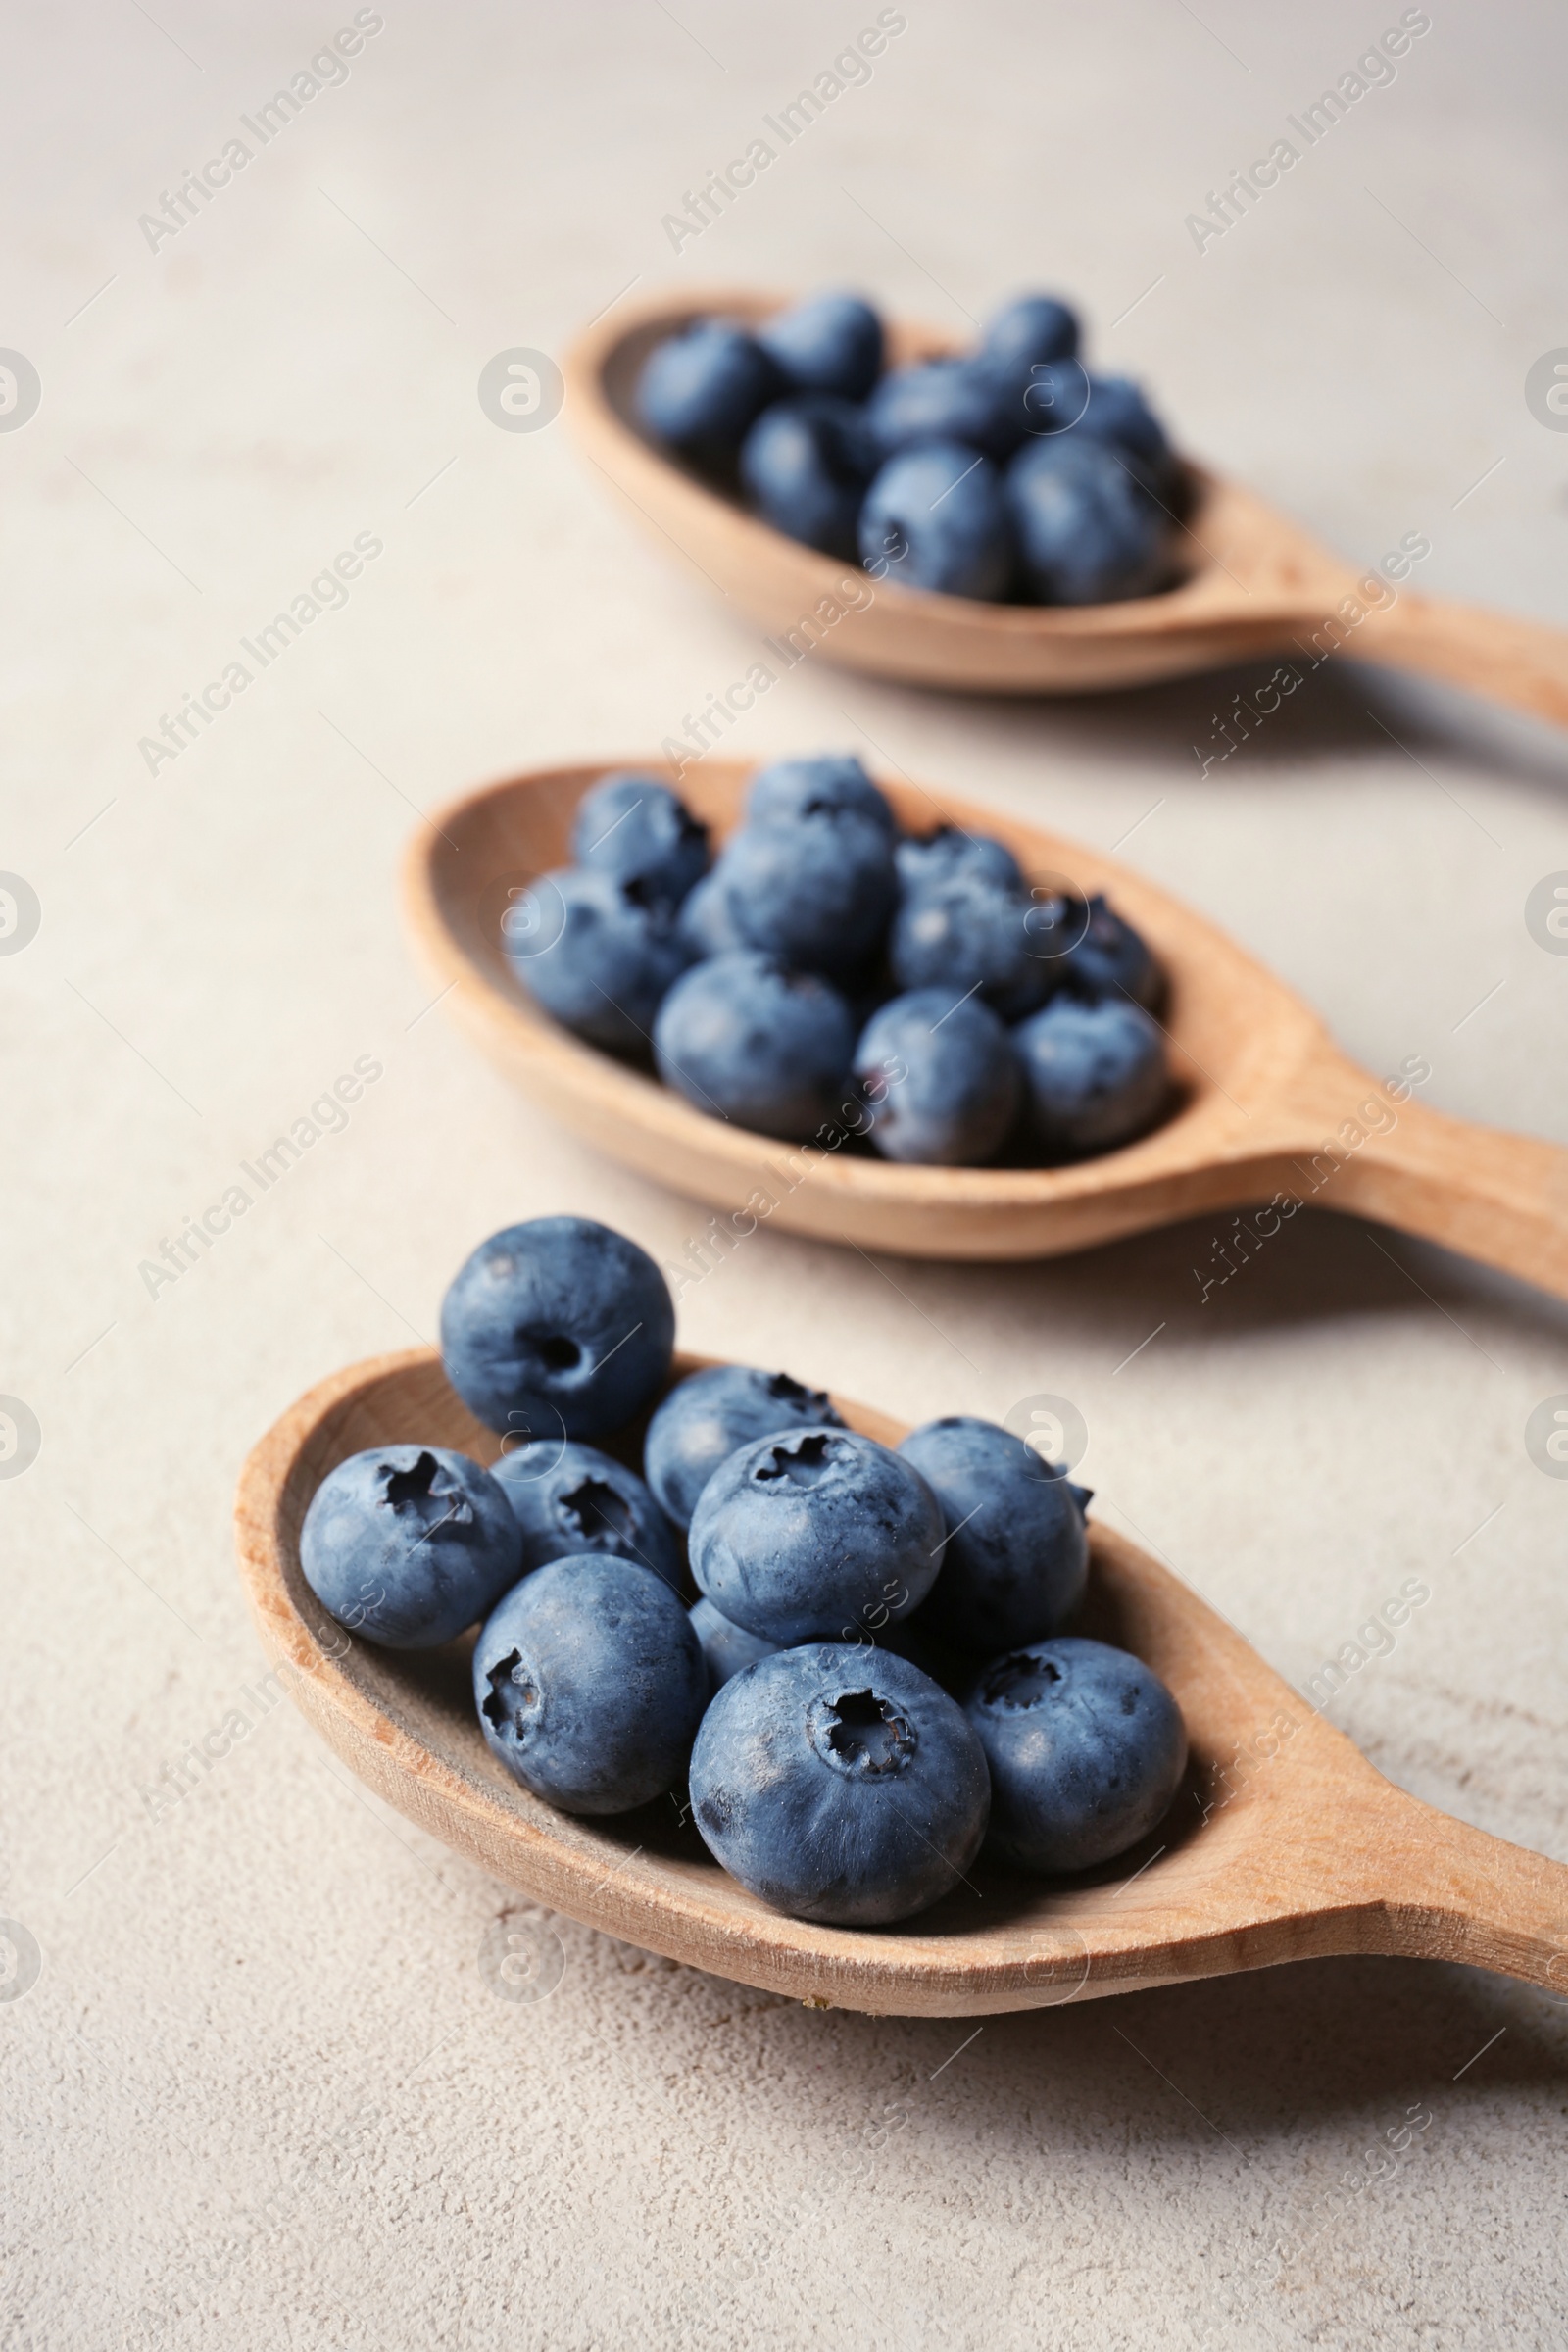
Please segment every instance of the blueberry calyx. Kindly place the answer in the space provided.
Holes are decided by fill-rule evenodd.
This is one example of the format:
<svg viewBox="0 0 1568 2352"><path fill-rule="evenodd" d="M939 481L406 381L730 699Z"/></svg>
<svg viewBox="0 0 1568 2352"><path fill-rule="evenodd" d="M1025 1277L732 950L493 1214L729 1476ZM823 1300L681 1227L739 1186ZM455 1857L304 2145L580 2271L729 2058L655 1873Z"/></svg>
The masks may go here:
<svg viewBox="0 0 1568 2352"><path fill-rule="evenodd" d="M538 1728L543 1712L543 1696L531 1669L522 1662L520 1651L514 1648L491 1667L486 1678L492 1688L482 1703L482 1712L499 1734L510 1734L519 1746L526 1744L531 1734Z"/></svg>
<svg viewBox="0 0 1568 2352"><path fill-rule="evenodd" d="M812 1487L819 1483L832 1466L834 1455L828 1450L835 1443L827 1432L813 1432L793 1441L783 1441L772 1446L768 1455L757 1464L752 1476L759 1482L770 1484L784 1479L802 1487Z"/></svg>
<svg viewBox="0 0 1568 2352"><path fill-rule="evenodd" d="M577 1342L564 1336L552 1334L539 1336L519 1334L519 1341L523 1347L531 1348L549 1371L568 1371L576 1368L582 1358L582 1350Z"/></svg>
<svg viewBox="0 0 1568 2352"><path fill-rule="evenodd" d="M984 1692L985 1703L1018 1711L1038 1706L1064 1678L1060 1667L1049 1659L1039 1659L1024 1652L1001 1659L987 1674Z"/></svg>
<svg viewBox="0 0 1568 2352"><path fill-rule="evenodd" d="M883 1778L906 1770L915 1754L919 1740L912 1722L870 1689L817 1698L810 1710L807 1729L813 1748L824 1763L851 1778Z"/></svg>
<svg viewBox="0 0 1568 2352"><path fill-rule="evenodd" d="M388 1466L384 1476L384 1500L395 1511L411 1503L430 1498L439 1466L431 1452L423 1449L410 1468L400 1471Z"/></svg>
<svg viewBox="0 0 1568 2352"><path fill-rule="evenodd" d="M382 1504L397 1513L412 1512L417 1519L426 1516L417 1508L422 1504L446 1506L418 1541L423 1542L439 1528L448 1524L470 1525L474 1518L473 1507L449 1477L444 1478L434 1453L422 1449L412 1466L401 1471L384 1464Z"/></svg>
<svg viewBox="0 0 1568 2352"><path fill-rule="evenodd" d="M559 1507L563 1518L589 1542L606 1539L627 1541L635 1535L635 1519L625 1498L604 1480L588 1478L561 1497Z"/></svg>

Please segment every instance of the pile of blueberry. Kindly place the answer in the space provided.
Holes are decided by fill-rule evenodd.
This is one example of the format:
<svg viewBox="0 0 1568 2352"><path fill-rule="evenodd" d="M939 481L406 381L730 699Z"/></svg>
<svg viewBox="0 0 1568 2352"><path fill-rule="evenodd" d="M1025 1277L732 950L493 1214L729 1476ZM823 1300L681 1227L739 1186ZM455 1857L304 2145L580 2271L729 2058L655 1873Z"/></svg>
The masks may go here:
<svg viewBox="0 0 1568 2352"><path fill-rule="evenodd" d="M504 1443L492 1471L449 1448L396 1444L353 1455L327 1476L310 1503L299 1544L307 1583L337 1622L391 1649L432 1648L483 1619L471 1662L479 1725L492 1752L531 1793L572 1815L615 1815L688 1785L693 1819L714 1858L759 1898L793 1916L846 1926L879 1926L922 1910L952 1889L985 1843L1004 1866L1049 1875L1086 1870L1125 1851L1158 1823L1183 1777L1188 1743L1179 1708L1161 1681L1129 1653L1062 1631L1086 1588L1088 1494L1002 1427L966 1416L932 1421L891 1450L847 1427L827 1396L752 1367L716 1366L670 1385L674 1309L659 1267L627 1239L583 1218L551 1216L501 1231L472 1253L448 1291L440 1319L446 1372L463 1400ZM639 1476L590 1439L627 1443L649 1412Z"/></svg>
<svg viewBox="0 0 1568 2352"><path fill-rule="evenodd" d="M882 320L860 296L827 291L772 318L754 332L726 318L705 318L654 349L638 380L637 411L646 428L720 488L742 495L778 531L910 587L980 600L1080 606L1150 594L1171 584L1170 526L1183 512L1183 478L1162 426L1132 380L1089 374L1079 357L1079 320L1057 298L1034 294L1013 301L993 318L972 354L885 369Z"/></svg>
<svg viewBox="0 0 1568 2352"><path fill-rule="evenodd" d="M752 777L743 822L710 863L707 831L669 788L647 775L611 774L579 802L570 841L575 864L543 876L502 920L502 943L515 976L558 1020L597 1046L654 1063L662 1079L705 1112L772 1137L839 1145L849 1132L893 1160L946 1165L1059 1161L1115 1149L1149 1130L1167 1108L1170 1091L1162 1031L1152 1015L1163 978L1143 938L1101 899L1028 881L1005 844L944 824L925 837L901 837L891 806L853 756L783 760Z"/></svg>

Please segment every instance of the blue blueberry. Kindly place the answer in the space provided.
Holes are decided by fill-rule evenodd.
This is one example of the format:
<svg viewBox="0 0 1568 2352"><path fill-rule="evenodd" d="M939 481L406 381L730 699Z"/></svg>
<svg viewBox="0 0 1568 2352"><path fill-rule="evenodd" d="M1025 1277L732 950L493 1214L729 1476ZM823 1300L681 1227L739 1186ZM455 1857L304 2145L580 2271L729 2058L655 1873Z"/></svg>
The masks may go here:
<svg viewBox="0 0 1568 2352"><path fill-rule="evenodd" d="M1082 413L1089 397L1089 381L1078 358L1079 332L1077 318L1066 305L1050 296L1028 296L1009 304L991 320L976 356L976 364L995 385L1004 417L1013 428L1013 446L1024 436L1061 429Z"/></svg>
<svg viewBox="0 0 1568 2352"><path fill-rule="evenodd" d="M646 775L618 773L603 777L579 802L571 832L571 851L577 865L597 868L616 878L635 901L679 906L710 866L708 830L667 786Z"/></svg>
<svg viewBox="0 0 1568 2352"><path fill-rule="evenodd" d="M676 1527L687 1528L703 1488L718 1465L743 1445L790 1428L842 1426L841 1417L825 1393L809 1390L786 1374L723 1363L694 1373L671 1389L654 1413L645 1441L644 1467L652 1492Z"/></svg>
<svg viewBox="0 0 1568 2352"><path fill-rule="evenodd" d="M749 824L792 823L809 817L858 816L876 826L892 840L896 835L896 820L889 803L867 774L860 760L852 755L825 755L777 760L755 772L747 792L746 812Z"/></svg>
<svg viewBox="0 0 1568 2352"><path fill-rule="evenodd" d="M687 1540L692 1572L701 1591L734 1623L781 1644L871 1634L916 1607L934 1583L941 1564L945 1526L940 1505L914 1467L867 1437L844 1428L822 1427L762 1438L736 1450L712 1472L698 1500Z"/></svg>
<svg viewBox="0 0 1568 2352"><path fill-rule="evenodd" d="M879 952L894 906L897 886L891 838L879 825L847 809L830 817L807 817L797 822L748 821L726 842L718 868L734 918L753 946L794 968L838 978L852 975Z"/></svg>
<svg viewBox="0 0 1568 2352"><path fill-rule="evenodd" d="M896 1654L824 1643L779 1651L726 1681L707 1712L692 1754L690 1783L694 1817L707 1845L727 1871L759 1898L788 1915L845 1927L879 1927L927 1908L959 1883L980 1848L989 1813L989 1786L984 1754L961 1709L935 1682Z"/></svg>
<svg viewBox="0 0 1568 2352"><path fill-rule="evenodd" d="M709 1679L701 1642L679 1598L661 1579L634 1562L599 1553L557 1559L523 1579L500 1603L483 1627L473 1657L473 1687L483 1736L498 1760L533 1794L573 1815L612 1815L648 1802L680 1781L708 1698Z"/></svg>
<svg viewBox="0 0 1568 2352"><path fill-rule="evenodd" d="M1108 442L1127 459L1138 481L1157 500L1169 504L1180 470L1165 430L1138 385L1128 378L1090 376L1088 404L1073 429L1075 433Z"/></svg>
<svg viewBox="0 0 1568 2352"><path fill-rule="evenodd" d="M749 946L734 917L722 873L715 868L695 885L682 904L677 921L677 934L694 960L745 949Z"/></svg>
<svg viewBox="0 0 1568 2352"><path fill-rule="evenodd" d="M863 401L878 378L883 365L884 336L880 318L868 303L854 294L832 291L817 294L775 315L757 330L757 340L796 389L834 395L846 401Z"/></svg>
<svg viewBox="0 0 1568 2352"><path fill-rule="evenodd" d="M903 991L941 987L964 996L975 989L1006 1020L1017 1019L1038 1007L1056 984L1056 965L1041 937L1038 906L1030 899L971 873L958 873L946 882L921 887L906 898L895 919L889 950L892 970Z"/></svg>
<svg viewBox="0 0 1568 2352"><path fill-rule="evenodd" d="M734 454L760 411L785 390L787 381L777 364L750 332L721 319L703 319L657 347L646 363L637 388L637 409L642 421L653 433L700 462L714 463Z"/></svg>
<svg viewBox="0 0 1568 2352"><path fill-rule="evenodd" d="M995 1424L970 1416L953 1416L928 1423L906 1438L898 1450L921 1472L942 1505L950 1533L941 1575L920 1615L930 1627L982 1656L1056 1634L1079 1602L1087 1580L1089 1551L1083 1512L1067 1483L1025 1441Z"/></svg>
<svg viewBox="0 0 1568 2352"><path fill-rule="evenodd" d="M966 1710L986 1753L992 1781L991 1844L1001 1859L1022 1870L1047 1874L1083 1871L1124 1852L1156 1826L1168 1808L1186 1768L1187 1737L1180 1709L1162 1681L1136 1657L1095 1640L1064 1637L1026 1644L993 1661L980 1677Z"/></svg>
<svg viewBox="0 0 1568 2352"><path fill-rule="evenodd" d="M1109 602L1152 593L1162 583L1168 567L1164 518L1107 444L1071 432L1029 443L1012 463L1006 477L1005 501L1016 536L1020 575L1031 596L1042 603L1076 606Z"/></svg>
<svg viewBox="0 0 1568 2352"><path fill-rule="evenodd" d="M539 1437L506 1449L492 1474L505 1491L521 1533L521 1571L527 1573L558 1557L608 1554L638 1561L678 1591L683 1570L680 1538L641 1478L616 1460L588 1445Z"/></svg>
<svg viewBox="0 0 1568 2352"><path fill-rule="evenodd" d="M1085 938L1091 917L1087 901L1075 892L1039 887L1030 893L1031 904L1024 923L1032 954L1047 973L1049 994L1067 985L1071 950Z"/></svg>
<svg viewBox="0 0 1568 2352"><path fill-rule="evenodd" d="M1025 1108L1037 1145L1051 1158L1109 1151L1149 1131L1167 1106L1169 1080L1161 1030L1144 1009L1121 997L1092 1004L1062 993L1012 1032L1025 1080Z"/></svg>
<svg viewBox="0 0 1568 2352"><path fill-rule="evenodd" d="M1026 373L1032 366L1077 357L1080 332L1078 318L1070 307L1054 296L1035 294L1017 297L993 316L986 325L976 356L984 367L1005 374Z"/></svg>
<svg viewBox="0 0 1568 2352"><path fill-rule="evenodd" d="M334 1619L377 1643L396 1649L427 1649L452 1640L487 1611L520 1574L520 1536L507 1496L493 1477L467 1456L446 1449L400 1445L356 1453L330 1472L313 1496L300 1533L300 1559L306 1582Z"/></svg>
<svg viewBox="0 0 1568 2352"><path fill-rule="evenodd" d="M704 1596L689 1609L690 1621L701 1642L712 1692L717 1690L736 1674L762 1658L776 1653L778 1646L732 1624Z"/></svg>
<svg viewBox="0 0 1568 2352"><path fill-rule="evenodd" d="M1024 875L1012 852L1001 841L989 836L971 834L960 827L944 821L930 835L901 839L896 848L896 866L901 887L905 895L962 876L972 876L1005 890L1020 892L1025 889Z"/></svg>
<svg viewBox="0 0 1568 2352"><path fill-rule="evenodd" d="M1103 896L1095 895L1088 902L1086 926L1061 959L1067 988L1092 1001L1120 996L1130 997L1147 1009L1157 1007L1163 991L1163 976L1154 956L1140 933L1108 906Z"/></svg>
<svg viewBox="0 0 1568 2352"><path fill-rule="evenodd" d="M866 422L878 450L886 457L930 442L964 444L970 460L979 452L1004 460L1016 448L1025 429L1023 419L1004 416L1002 391L993 375L969 360L944 359L905 367L886 375L866 405Z"/></svg>
<svg viewBox="0 0 1568 2352"><path fill-rule="evenodd" d="M826 395L807 394L773 404L752 425L740 454L740 480L755 510L777 530L822 552L853 562L858 552L857 522L864 494L880 461L859 408Z"/></svg>
<svg viewBox="0 0 1568 2352"><path fill-rule="evenodd" d="M871 1140L881 1155L902 1162L952 1166L980 1165L999 1150L1013 1125L1021 1094L1021 1073L1008 1034L1000 1017L977 997L966 999L950 988L927 988L898 997L871 1016L856 1049L854 1073L872 1116Z"/></svg>
<svg viewBox="0 0 1568 2352"><path fill-rule="evenodd" d="M515 1440L599 1437L619 1430L652 1404L667 1383L673 1348L674 1310L667 1286L655 1261L631 1240L590 1219L549 1215L498 1231L470 1254L445 1294L439 1326L447 1379L478 1420Z"/></svg>
<svg viewBox="0 0 1568 2352"><path fill-rule="evenodd" d="M892 457L873 480L860 513L859 534L860 562L875 574L908 586L974 599L999 600L1007 596L1014 573L1015 549L1003 477L991 462L956 441L945 439L918 445Z"/></svg>
<svg viewBox="0 0 1568 2352"><path fill-rule="evenodd" d="M836 1111L844 1095L856 1037L849 1005L825 980L788 967L771 956L750 951L721 955L697 965L669 992L655 1025L655 1054L660 1075L700 1109L754 1131L790 1140L808 1141Z"/></svg>
<svg viewBox="0 0 1568 2352"><path fill-rule="evenodd" d="M608 870L573 866L543 875L531 885L523 906L510 908L503 922L503 946L515 978L559 1022L589 1042L616 1053L646 1053L660 1003L691 959L691 952L678 929L673 909L662 903L646 904Z"/></svg>
<svg viewBox="0 0 1568 2352"><path fill-rule="evenodd" d="M1066 432L1078 424L1087 412L1092 397L1090 379L1078 361L1070 358L1033 368L1014 384L1012 395L1021 437L1036 439Z"/></svg>

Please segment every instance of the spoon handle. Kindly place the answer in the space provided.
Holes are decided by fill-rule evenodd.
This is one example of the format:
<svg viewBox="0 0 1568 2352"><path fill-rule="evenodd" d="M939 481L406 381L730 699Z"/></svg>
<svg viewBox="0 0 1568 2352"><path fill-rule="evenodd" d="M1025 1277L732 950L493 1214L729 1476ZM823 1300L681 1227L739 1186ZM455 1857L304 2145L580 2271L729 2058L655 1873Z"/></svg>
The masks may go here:
<svg viewBox="0 0 1568 2352"><path fill-rule="evenodd" d="M1341 650L1348 659L1393 663L1487 694L1568 726L1568 631L1520 616L1406 594L1385 610L1370 610Z"/></svg>
<svg viewBox="0 0 1568 2352"><path fill-rule="evenodd" d="M1568 1150L1529 1137L1490 1129L1442 1114L1412 1100L1398 1108L1397 1123L1355 1144L1344 1128L1332 1135L1311 1166L1323 1169L1321 1204L1365 1213L1529 1281L1560 1298L1568 1298Z"/></svg>
<svg viewBox="0 0 1568 2352"><path fill-rule="evenodd" d="M1384 1896L1391 1936L1385 1948L1416 1957L1456 1960L1523 1979L1568 2000L1568 1867L1467 1825L1406 1795L1389 1827L1397 1826L1397 1845L1387 1858Z"/></svg>

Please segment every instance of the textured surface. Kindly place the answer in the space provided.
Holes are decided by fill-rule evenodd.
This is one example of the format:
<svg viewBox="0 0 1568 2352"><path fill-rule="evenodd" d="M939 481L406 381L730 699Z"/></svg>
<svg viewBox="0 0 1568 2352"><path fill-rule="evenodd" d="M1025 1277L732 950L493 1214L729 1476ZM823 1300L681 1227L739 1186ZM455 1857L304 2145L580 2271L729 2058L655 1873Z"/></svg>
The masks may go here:
<svg viewBox="0 0 1568 2352"><path fill-rule="evenodd" d="M1148 373L1187 444L1367 562L1424 530L1421 586L1567 620L1568 449L1525 406L1525 371L1560 342L1561 31L1544 9L1453 10L1241 220L1200 255L1182 220L1343 73L1396 11L910 6L908 31L713 225L673 253L660 222L876 14L601 7L590 42L567 11L408 8L181 232L150 251L136 221L351 19L279 4L250 24L182 3L28 21L13 33L1 171L13 235L1 338L40 371L38 415L5 436L5 865L38 893L42 929L0 966L8 1175L0 1386L38 1417L40 1456L1 1488L0 1904L42 1947L41 1975L4 2009L7 2346L709 2345L821 2342L825 2328L921 2346L1531 2345L1559 2341L1568 2009L1489 1978L1394 1962L1332 1963L964 2030L807 2013L506 1909L505 1892L349 1787L286 1701L270 1705L228 1555L230 1485L253 1438L323 1370L432 1332L441 1287L475 1239L514 1216L585 1208L679 1264L703 1218L563 1139L446 1031L397 939L392 874L416 805L530 762L649 750L759 659L756 633L618 521L551 429L498 432L474 393L496 352L550 349L634 279L854 280L944 322L1040 278L1083 297L1107 359ZM1562 1567L1568 1491L1526 1452L1526 1418L1568 1385L1568 1314L1530 1293L1345 1220L1299 1216L1200 1306L1209 1225L1018 1272L876 1262L761 1232L681 1296L683 1344L781 1364L911 1419L1070 1398L1103 1513L1171 1559L1302 1689L1410 1577L1432 1594L1330 1706L1388 1773L1478 1824L1568 1857ZM1206 776L1216 714L1262 674L1042 709L925 699L802 663L725 740L741 757L851 744L1111 849L1213 915L1303 991L1375 1071L1424 1054L1434 1104L1568 1139L1557 1068L1568 968L1525 928L1526 895L1568 863L1568 744L1441 694L1325 666ZM181 757L149 774L137 745L364 531L385 551ZM381 1073L267 1192L242 1172L364 1056ZM152 1298L138 1265L236 1183L253 1205ZM160 1773L235 1712L252 1727L175 1796ZM509 1933L548 1998L498 1998Z"/></svg>

